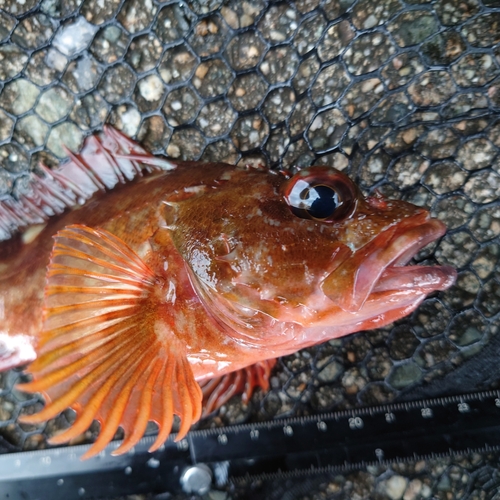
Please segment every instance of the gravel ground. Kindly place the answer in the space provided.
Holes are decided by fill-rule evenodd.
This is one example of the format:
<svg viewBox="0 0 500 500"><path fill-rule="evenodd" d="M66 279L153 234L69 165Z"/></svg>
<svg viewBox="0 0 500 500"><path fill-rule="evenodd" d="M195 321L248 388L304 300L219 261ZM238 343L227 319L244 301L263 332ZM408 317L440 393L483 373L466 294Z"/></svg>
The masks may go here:
<svg viewBox="0 0 500 500"><path fill-rule="evenodd" d="M261 163L277 168L326 163L349 173L367 194L377 189L385 194L430 207L451 229L438 245L419 254L417 261L450 264L460 270L456 287L429 299L410 317L384 329L352 335L284 358L274 371L269 394L256 394L248 406L234 399L214 417L199 424L206 427L384 403L425 393L427 386L437 395L469 361L489 352L500 325L500 203L500 6L496 0L299 0L295 2L227 1L79 0L0 0L0 196L18 195L26 189L27 175L41 160L52 167L65 157L64 146L77 151L84 137L108 121L155 152L182 159L218 160L233 163ZM258 488L270 498L278 491L287 492L286 498L469 499L500 498L499 456L494 453L432 460L309 479L303 483L247 485L206 495L213 499L245 498ZM42 427L18 426L14 418L35 401L11 389L20 371L0 375L0 447L10 452L44 447L46 437L68 424L69 412ZM498 387L497 377L491 374L467 389ZM445 391L460 392L465 386L451 383ZM81 438L82 443L95 436L95 428Z"/></svg>

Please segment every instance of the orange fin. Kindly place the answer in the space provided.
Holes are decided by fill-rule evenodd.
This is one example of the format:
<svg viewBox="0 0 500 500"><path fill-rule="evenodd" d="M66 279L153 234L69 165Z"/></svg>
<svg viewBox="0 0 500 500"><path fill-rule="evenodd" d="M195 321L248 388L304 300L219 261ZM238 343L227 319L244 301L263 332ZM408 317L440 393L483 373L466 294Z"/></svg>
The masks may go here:
<svg viewBox="0 0 500 500"><path fill-rule="evenodd" d="M150 154L137 143L110 126L105 126L101 134L87 137L79 155L67 150L69 160L61 166L52 170L42 164L38 165L43 175L32 174L31 179L30 191L17 200L11 199L0 201L0 240L8 239L12 233L21 227L44 222L52 215L62 213L65 209L83 203L99 190L111 189L119 183L123 184L142 174L142 170L167 170L175 168L174 164L167 160Z"/></svg>
<svg viewBox="0 0 500 500"><path fill-rule="evenodd" d="M202 396L201 389L195 380L182 343L157 314L160 306L166 307L158 290L164 285L134 251L121 240L105 230L73 224L57 233L47 273L44 308L44 324L38 347L38 357L28 368L34 381L17 386L19 390L43 393L47 404L38 414L22 416L19 420L24 423L39 423L54 417L68 406L76 409L77 417L72 427L51 439L51 445L67 442L85 431L95 419L101 423L101 432L95 443L82 458L88 458L98 453L110 442L119 426L125 430L125 441L113 454L124 453L139 441L150 419L159 425L159 436L152 448L157 449L169 436L174 415L181 417L180 439L186 434L192 423L200 419Z"/></svg>
<svg viewBox="0 0 500 500"><path fill-rule="evenodd" d="M276 363L276 359L271 359L262 361L228 374L205 381L200 384L203 394L203 409L202 416L206 416L219 408L237 394L242 394L242 398L244 402L248 402L255 389L259 387L264 391L269 390L269 378L271 371Z"/></svg>

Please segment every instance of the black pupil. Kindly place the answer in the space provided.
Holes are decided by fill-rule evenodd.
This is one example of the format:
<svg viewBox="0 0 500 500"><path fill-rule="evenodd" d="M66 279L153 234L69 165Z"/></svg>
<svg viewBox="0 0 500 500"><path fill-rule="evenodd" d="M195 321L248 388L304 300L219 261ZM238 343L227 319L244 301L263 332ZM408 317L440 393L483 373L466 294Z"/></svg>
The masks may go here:
<svg viewBox="0 0 500 500"><path fill-rule="evenodd" d="M323 219L330 217L338 207L340 205L340 201L337 192L328 186L322 185L310 187L303 200L308 204L305 208L312 218Z"/></svg>

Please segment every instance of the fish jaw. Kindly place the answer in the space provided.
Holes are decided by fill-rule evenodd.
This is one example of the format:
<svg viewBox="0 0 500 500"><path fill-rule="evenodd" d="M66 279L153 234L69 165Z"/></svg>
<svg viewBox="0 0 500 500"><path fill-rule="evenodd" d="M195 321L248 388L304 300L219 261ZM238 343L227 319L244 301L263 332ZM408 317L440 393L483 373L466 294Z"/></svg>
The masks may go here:
<svg viewBox="0 0 500 500"><path fill-rule="evenodd" d="M425 298L423 294L410 296L400 293L391 297L392 301L379 302L376 293L368 300L360 311L354 313L345 311L339 308L335 308L322 320L301 329L294 337L294 344L295 349L283 350L282 355L290 354L299 349L306 348L330 340L338 338L357 332L380 328L392 323L410 314L419 307Z"/></svg>
<svg viewBox="0 0 500 500"><path fill-rule="evenodd" d="M375 299L379 302L388 301L394 302L397 297L404 295L424 296L435 291L444 290L452 286L456 279L456 271L450 266L410 266L406 265L421 249L443 236L446 231L445 225L439 220L431 219L427 211L423 211L388 228L363 247L358 250L338 268L325 278L322 285L322 290L329 299L346 312L360 312L368 299Z"/></svg>

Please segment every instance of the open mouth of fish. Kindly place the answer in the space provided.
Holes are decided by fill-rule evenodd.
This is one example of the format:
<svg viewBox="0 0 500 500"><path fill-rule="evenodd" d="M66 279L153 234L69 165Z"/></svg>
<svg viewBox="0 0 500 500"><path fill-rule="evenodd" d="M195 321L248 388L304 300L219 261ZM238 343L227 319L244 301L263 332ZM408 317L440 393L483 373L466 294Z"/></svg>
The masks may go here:
<svg viewBox="0 0 500 500"><path fill-rule="evenodd" d="M443 236L446 231L445 225L438 220L429 218L428 212L410 218L384 231L369 243L357 251L326 278L322 286L323 292L340 307L346 311L353 312L360 310L368 299L394 301L399 300L404 296L426 295L435 291L448 289L456 280L456 270L450 266L407 265L410 261L421 249Z"/></svg>

